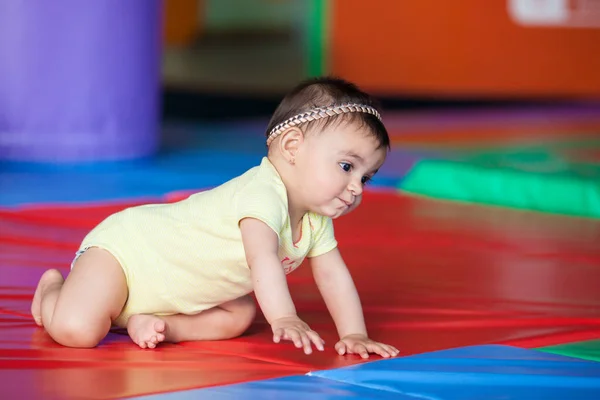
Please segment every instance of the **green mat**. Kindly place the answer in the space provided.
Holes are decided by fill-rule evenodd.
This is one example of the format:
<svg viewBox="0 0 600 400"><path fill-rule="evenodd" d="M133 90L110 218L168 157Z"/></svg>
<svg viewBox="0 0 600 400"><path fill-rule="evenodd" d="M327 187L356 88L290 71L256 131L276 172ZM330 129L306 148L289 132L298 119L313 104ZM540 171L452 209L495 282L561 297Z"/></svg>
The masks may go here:
<svg viewBox="0 0 600 400"><path fill-rule="evenodd" d="M579 172L550 170L542 171L533 169L527 170L498 162L490 162L486 162L427 160L417 163L397 187L402 191L436 198L509 207L585 217L600 218L600 174L594 166Z"/></svg>
<svg viewBox="0 0 600 400"><path fill-rule="evenodd" d="M600 340L591 340L589 341L579 342L567 344L551 346L535 349L543 352L561 355L582 359L596 361L600 361Z"/></svg>

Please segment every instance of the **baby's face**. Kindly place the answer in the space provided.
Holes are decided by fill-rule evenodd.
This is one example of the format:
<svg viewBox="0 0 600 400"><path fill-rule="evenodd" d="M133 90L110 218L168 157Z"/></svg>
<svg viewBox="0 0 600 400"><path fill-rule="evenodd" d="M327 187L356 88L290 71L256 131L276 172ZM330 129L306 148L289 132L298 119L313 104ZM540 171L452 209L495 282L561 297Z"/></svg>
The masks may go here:
<svg viewBox="0 0 600 400"><path fill-rule="evenodd" d="M303 202L310 211L333 218L344 215L355 209L361 202L364 185L370 180L384 163L387 153L386 148L380 146L376 138L360 124L352 123L343 123L330 125L322 131L306 135L296 162L300 168L299 177L303 195Z"/></svg>

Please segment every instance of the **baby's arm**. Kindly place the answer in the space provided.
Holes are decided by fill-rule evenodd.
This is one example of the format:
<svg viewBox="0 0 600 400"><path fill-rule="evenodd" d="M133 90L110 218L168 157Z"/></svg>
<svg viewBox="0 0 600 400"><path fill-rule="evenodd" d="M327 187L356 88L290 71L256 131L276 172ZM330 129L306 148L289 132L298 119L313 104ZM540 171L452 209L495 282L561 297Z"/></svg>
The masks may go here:
<svg viewBox="0 0 600 400"><path fill-rule="evenodd" d="M267 225L261 221L253 218L245 218L240 222L240 226L247 262L251 270L255 294L261 309L273 331L273 340L278 343L281 339L293 341L297 348L303 348L306 354L312 353L311 341L319 350L323 350L323 342L317 333L311 330L308 325L298 318L295 307L288 289L286 277L278 257L278 238L275 232Z"/></svg>
<svg viewBox="0 0 600 400"><path fill-rule="evenodd" d="M368 337L360 300L352 278L337 248L329 252L311 259L311 264L314 278L317 285L337 328L340 340L335 346L339 354L352 353L360 354L363 358L367 358L369 353L376 353L384 357L394 356L398 354L398 350L392 346L372 341Z"/></svg>

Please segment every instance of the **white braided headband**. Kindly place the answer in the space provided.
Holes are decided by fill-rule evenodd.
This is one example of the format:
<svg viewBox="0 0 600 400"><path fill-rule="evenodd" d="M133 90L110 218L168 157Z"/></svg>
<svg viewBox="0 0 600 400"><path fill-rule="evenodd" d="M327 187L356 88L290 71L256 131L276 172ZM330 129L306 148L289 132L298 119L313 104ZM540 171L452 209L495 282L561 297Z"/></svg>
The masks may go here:
<svg viewBox="0 0 600 400"><path fill-rule="evenodd" d="M278 136L287 129L308 122L341 114L357 112L367 113L373 115L381 121L380 113L372 106L350 103L352 104L331 105L333 106L315 108L292 117L275 126L270 132L267 139L267 146Z"/></svg>

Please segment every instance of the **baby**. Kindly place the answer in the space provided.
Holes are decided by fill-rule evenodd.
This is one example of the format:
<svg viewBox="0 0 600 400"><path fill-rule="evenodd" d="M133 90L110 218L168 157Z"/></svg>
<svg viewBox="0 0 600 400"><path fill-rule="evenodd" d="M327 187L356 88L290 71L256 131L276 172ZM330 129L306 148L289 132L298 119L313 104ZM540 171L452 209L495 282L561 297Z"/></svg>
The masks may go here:
<svg viewBox="0 0 600 400"><path fill-rule="evenodd" d="M128 208L106 218L84 238L66 280L56 268L42 274L34 295L31 310L35 322L44 328L55 341L65 346L89 348L97 346L113 326L124 327L133 341L142 348L154 348L161 342L229 339L242 335L254 320L256 308L252 292L272 330L274 342L288 340L309 355L314 348L323 351L325 342L297 315L285 278L308 257L316 284L335 323L340 339L334 346L338 354L358 354L366 359L372 352L387 358L399 354L396 348L370 339L367 334L360 301L354 283L337 247L332 220L352 211L360 204L364 186L384 163L389 147L389 137L371 98L351 83L335 78L319 78L304 82L292 90L278 106L267 128L268 154L259 165L213 189L194 194L184 200L169 204L152 204Z"/></svg>

